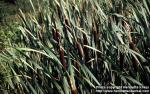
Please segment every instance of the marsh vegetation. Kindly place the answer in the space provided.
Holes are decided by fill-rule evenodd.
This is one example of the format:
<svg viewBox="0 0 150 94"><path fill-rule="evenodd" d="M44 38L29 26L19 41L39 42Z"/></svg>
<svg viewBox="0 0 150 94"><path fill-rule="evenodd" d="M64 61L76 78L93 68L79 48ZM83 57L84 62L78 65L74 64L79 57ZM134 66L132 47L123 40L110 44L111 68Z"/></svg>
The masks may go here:
<svg viewBox="0 0 150 94"><path fill-rule="evenodd" d="M21 0L17 0L15 4L3 3L0 4L0 59L0 92L14 94L48 94L94 94L96 86L146 86L150 85L150 19L150 0ZM9 9L5 4L10 5Z"/></svg>

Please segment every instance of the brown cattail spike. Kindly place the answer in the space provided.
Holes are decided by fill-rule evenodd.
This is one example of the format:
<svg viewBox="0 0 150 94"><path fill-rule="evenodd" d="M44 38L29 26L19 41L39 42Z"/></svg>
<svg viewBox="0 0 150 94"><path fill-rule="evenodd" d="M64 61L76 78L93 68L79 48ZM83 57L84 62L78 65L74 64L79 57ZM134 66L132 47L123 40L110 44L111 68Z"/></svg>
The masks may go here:
<svg viewBox="0 0 150 94"><path fill-rule="evenodd" d="M66 70L67 67L64 56L64 51L62 47L60 47L60 60L65 70Z"/></svg>
<svg viewBox="0 0 150 94"><path fill-rule="evenodd" d="M77 48L79 52L80 57L84 57L84 54L83 49L80 43L78 42L76 42Z"/></svg>

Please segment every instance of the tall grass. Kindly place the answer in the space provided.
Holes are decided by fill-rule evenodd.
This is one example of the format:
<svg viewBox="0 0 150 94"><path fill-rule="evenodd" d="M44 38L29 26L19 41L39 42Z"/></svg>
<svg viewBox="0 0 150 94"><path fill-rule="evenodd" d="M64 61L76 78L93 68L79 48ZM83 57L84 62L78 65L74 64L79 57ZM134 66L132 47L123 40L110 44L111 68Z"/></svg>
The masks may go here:
<svg viewBox="0 0 150 94"><path fill-rule="evenodd" d="M118 0L71 0L62 0L44 1L40 4L38 4L39 8L35 8L33 3L30 1L33 11L32 13L23 13L20 9L20 15L19 15L21 22L22 22L18 28L21 31L18 35L18 40L16 44L11 44L0 53L0 61L3 68L7 67L11 70L9 73L10 75L6 77L7 81L4 86L3 92L13 92L19 94L27 94L25 93L39 94L91 94L95 92L95 87L101 85L105 86L106 85L112 86L129 85L133 86L134 85L150 85L149 79L150 75L149 62L149 55L150 47L149 43L150 35L149 37L150 30L149 25L150 27L149 18L150 20L149 7L150 3L149 0L145 0L133 2L132 0L124 0L126 1Z"/></svg>

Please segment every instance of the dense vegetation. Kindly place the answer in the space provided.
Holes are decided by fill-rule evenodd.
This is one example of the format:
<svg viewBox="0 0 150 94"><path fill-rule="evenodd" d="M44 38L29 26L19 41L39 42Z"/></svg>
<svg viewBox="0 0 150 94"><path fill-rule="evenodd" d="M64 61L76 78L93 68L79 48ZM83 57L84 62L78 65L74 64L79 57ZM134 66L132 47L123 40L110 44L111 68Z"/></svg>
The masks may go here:
<svg viewBox="0 0 150 94"><path fill-rule="evenodd" d="M146 86L150 85L150 19L150 0L38 0L21 0L17 0L15 4L10 4L11 9L4 9L6 2L0 5L0 22L1 20L0 32L0 92L14 94L94 94L96 86L137 86ZM6 1L4 0L0 2Z"/></svg>

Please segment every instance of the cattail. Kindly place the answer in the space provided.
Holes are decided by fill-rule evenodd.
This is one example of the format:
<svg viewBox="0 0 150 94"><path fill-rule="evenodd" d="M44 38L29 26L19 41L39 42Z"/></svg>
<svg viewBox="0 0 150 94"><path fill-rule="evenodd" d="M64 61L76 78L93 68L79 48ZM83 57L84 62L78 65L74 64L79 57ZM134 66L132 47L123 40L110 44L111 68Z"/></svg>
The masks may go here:
<svg viewBox="0 0 150 94"><path fill-rule="evenodd" d="M78 93L75 83L73 83L73 80L71 76L67 76L67 80L69 81L69 85L71 89L71 94L78 94Z"/></svg>
<svg viewBox="0 0 150 94"><path fill-rule="evenodd" d="M71 89L72 94L78 94L77 91L76 87L75 89Z"/></svg>
<svg viewBox="0 0 150 94"><path fill-rule="evenodd" d="M62 47L60 47L60 60L65 70L66 70L67 67L64 56L64 51Z"/></svg>
<svg viewBox="0 0 150 94"><path fill-rule="evenodd" d="M59 44L60 42L60 34L58 29L57 28L55 34L56 32L55 36L56 34L56 40Z"/></svg>
<svg viewBox="0 0 150 94"><path fill-rule="evenodd" d="M76 87L74 83L73 85L73 82L71 78L72 77L68 77L70 88L71 86L71 94L78 94L77 88Z"/></svg>
<svg viewBox="0 0 150 94"><path fill-rule="evenodd" d="M74 60L73 59L73 63L76 69L79 70L79 66L78 61ZM79 72L76 72L77 76L80 76Z"/></svg>
<svg viewBox="0 0 150 94"><path fill-rule="evenodd" d="M55 29L53 26L52 31L54 40L56 40L59 45L60 42L60 34L58 29Z"/></svg>
<svg viewBox="0 0 150 94"><path fill-rule="evenodd" d="M80 43L78 42L76 42L76 44L80 57L84 57L84 54L83 49Z"/></svg>

